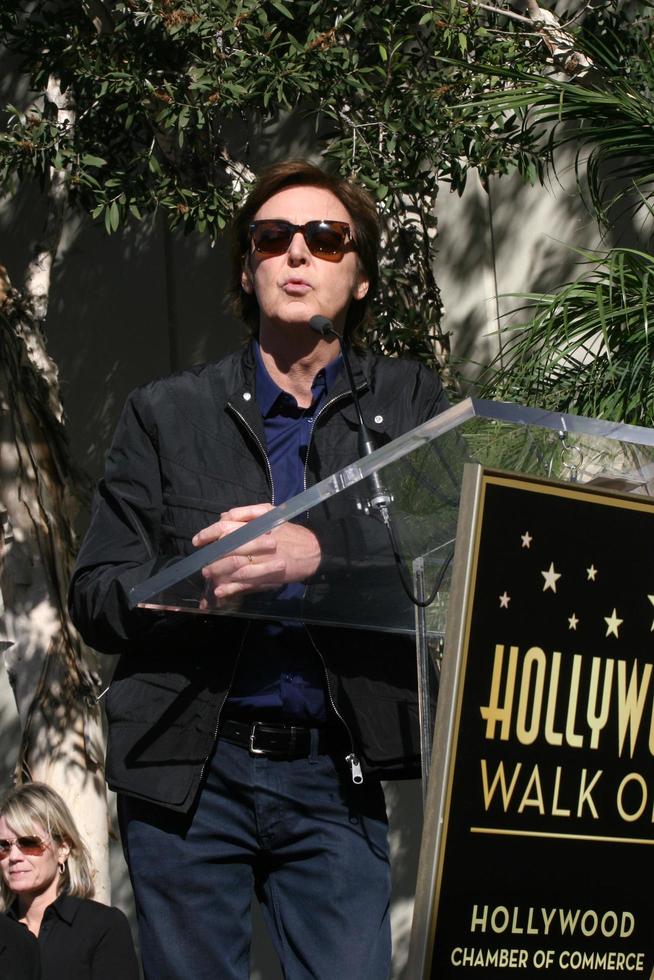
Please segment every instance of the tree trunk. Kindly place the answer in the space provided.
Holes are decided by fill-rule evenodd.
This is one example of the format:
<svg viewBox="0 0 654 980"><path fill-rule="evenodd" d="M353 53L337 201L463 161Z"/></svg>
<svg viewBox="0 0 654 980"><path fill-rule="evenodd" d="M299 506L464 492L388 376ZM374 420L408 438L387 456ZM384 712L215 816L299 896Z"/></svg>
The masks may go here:
<svg viewBox="0 0 654 980"><path fill-rule="evenodd" d="M6 289L0 320L0 501L6 513L5 542L0 579L4 602L4 635L14 643L5 647L4 658L19 714L22 736L16 767L16 781L39 780L49 783L66 799L88 847L95 867L96 896L102 901L109 901L107 797L102 766L103 736L98 704L99 678L88 666L89 656L67 615L66 594L76 548L73 528L80 483L71 462L65 431L56 365L48 355L42 328L47 312L52 266L57 253L68 201L67 172L51 171L47 203L47 215L43 235L30 264L22 291ZM61 128L74 126L75 112L70 92L62 92L57 76L52 75L45 96Z"/></svg>
<svg viewBox="0 0 654 980"><path fill-rule="evenodd" d="M0 457L1 493L10 529L4 555L1 583L5 607L5 633L14 643L5 650L4 657L21 724L22 736L16 767L16 780L42 780L57 789L69 804L94 860L98 898L108 900L108 823L106 794L102 768L103 740L99 710L95 700L100 681L87 667L81 642L68 620L65 595L76 548L72 529L75 506L72 480L63 428L49 410L46 383L27 360L24 343L5 316L0 318ZM30 336L23 322L21 333Z"/></svg>

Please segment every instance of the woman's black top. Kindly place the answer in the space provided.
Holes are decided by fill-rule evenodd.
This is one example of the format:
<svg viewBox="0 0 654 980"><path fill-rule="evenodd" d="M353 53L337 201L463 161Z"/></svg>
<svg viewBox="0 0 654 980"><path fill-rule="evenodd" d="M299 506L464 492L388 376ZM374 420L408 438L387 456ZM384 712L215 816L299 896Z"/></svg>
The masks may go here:
<svg viewBox="0 0 654 980"><path fill-rule="evenodd" d="M139 980L139 969L128 922L121 910L90 900L61 895L45 911L38 938L41 955L41 980L123 980ZM16 918L16 906L7 911L10 917Z"/></svg>
<svg viewBox="0 0 654 980"><path fill-rule="evenodd" d="M5 980L40 980L41 974L39 951L39 946L36 940L26 928L13 921L7 916L0 915L0 979Z"/></svg>

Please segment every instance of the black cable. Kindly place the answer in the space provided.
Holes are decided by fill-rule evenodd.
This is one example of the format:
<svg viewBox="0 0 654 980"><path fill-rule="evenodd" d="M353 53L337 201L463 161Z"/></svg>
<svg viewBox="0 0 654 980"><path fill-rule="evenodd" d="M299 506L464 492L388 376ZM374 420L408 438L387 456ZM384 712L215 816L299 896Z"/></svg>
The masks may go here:
<svg viewBox="0 0 654 980"><path fill-rule="evenodd" d="M428 597L422 600L418 599L412 591L410 583L407 582L405 575L405 565L399 550L394 528L389 516L389 521L384 521L388 532L395 564L403 590L411 602L419 608L426 608L433 602L440 588L453 556L453 551L450 552L437 579L433 588Z"/></svg>

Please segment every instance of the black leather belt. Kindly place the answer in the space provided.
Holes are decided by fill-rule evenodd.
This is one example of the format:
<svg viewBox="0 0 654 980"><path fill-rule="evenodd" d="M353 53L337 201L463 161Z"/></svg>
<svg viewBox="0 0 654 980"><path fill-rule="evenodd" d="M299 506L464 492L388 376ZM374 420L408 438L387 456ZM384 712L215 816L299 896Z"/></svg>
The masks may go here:
<svg viewBox="0 0 654 980"><path fill-rule="evenodd" d="M219 737L247 748L252 755L283 759L290 759L308 757L311 751L311 728L289 724L248 720L224 719L219 730ZM319 730L318 751L324 754L328 749L330 731L326 729Z"/></svg>

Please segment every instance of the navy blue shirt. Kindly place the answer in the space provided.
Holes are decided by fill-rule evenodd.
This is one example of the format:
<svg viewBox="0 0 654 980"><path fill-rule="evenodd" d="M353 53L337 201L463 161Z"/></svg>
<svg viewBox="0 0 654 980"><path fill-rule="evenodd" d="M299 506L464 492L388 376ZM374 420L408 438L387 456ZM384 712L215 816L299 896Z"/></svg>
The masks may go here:
<svg viewBox="0 0 654 980"><path fill-rule="evenodd" d="M296 622L261 622L253 620L250 626L245 647L241 655L228 702L228 713L260 718L276 718L308 724L324 723L326 718L325 681L324 669L302 625ZM343 368L340 354L315 376L312 386L312 405L306 409L299 407L295 398L277 385L266 371L257 340L252 340L256 368L255 397L263 418L267 454L271 466L275 505L281 504L305 489L305 463L315 418ZM292 602L303 594L303 583L292 583L279 590L276 600Z"/></svg>

